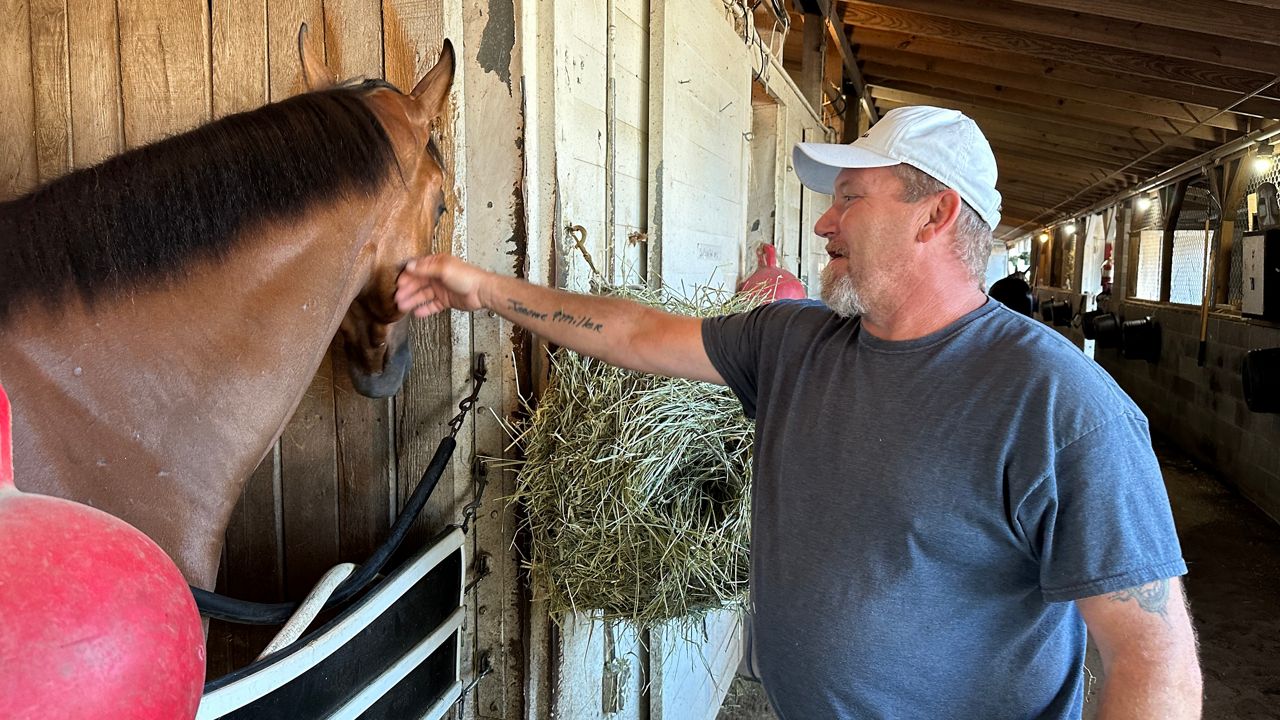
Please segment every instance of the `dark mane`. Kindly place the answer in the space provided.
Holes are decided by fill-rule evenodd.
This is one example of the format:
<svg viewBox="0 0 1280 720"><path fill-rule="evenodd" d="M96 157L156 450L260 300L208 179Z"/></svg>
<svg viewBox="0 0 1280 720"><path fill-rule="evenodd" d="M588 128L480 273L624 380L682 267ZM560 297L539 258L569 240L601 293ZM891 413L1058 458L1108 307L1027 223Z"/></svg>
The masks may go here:
<svg viewBox="0 0 1280 720"><path fill-rule="evenodd" d="M191 131L126 153L52 181L23 197L0 204L0 323L22 304L36 300L58 305L73 291L87 303L151 283L173 280L194 260L225 257L247 228L258 222L296 216L312 206L346 194L375 192L397 164L387 132L361 98L370 88L359 86L300 95L256 110L229 116Z"/></svg>

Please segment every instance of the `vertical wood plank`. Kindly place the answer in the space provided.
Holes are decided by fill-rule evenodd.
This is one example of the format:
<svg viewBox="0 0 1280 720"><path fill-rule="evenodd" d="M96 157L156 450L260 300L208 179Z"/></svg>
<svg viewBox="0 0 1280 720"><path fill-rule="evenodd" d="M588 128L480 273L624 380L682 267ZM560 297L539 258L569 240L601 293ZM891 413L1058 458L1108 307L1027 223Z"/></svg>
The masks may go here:
<svg viewBox="0 0 1280 720"><path fill-rule="evenodd" d="M279 482L279 444L266 457L246 482L244 492L233 514L227 531L218 591L234 598L258 602L278 602L284 600L283 555L279 540L280 528L276 513L280 497ZM279 628L236 625L214 621L210 626L208 645L208 661L209 679L216 677L212 672L224 673L249 664L272 638Z"/></svg>
<svg viewBox="0 0 1280 720"><path fill-rule="evenodd" d="M301 599L338 559L337 468L333 389L333 364L328 353L281 437L281 472L283 537L285 546L285 594L291 599Z"/></svg>
<svg viewBox="0 0 1280 720"><path fill-rule="evenodd" d="M68 5L68 28L70 64L70 100L72 136L72 163L75 168L88 167L120 152L123 146L116 4L114 0L77 0Z"/></svg>
<svg viewBox="0 0 1280 720"><path fill-rule="evenodd" d="M269 0L267 17L270 101L278 101L304 91L297 45L299 28L304 21L309 26L309 41L318 49L325 47L322 0Z"/></svg>
<svg viewBox="0 0 1280 720"><path fill-rule="evenodd" d="M260 602L284 601L284 551L280 540L283 530L279 521L281 497L280 446L277 442L248 480L227 529L218 591L233 597ZM212 113L215 118L259 107L268 101L267 54L267 0L216 0L211 5L211 31ZM207 646L209 679L248 664L272 638L277 628L236 625L216 621L211 623Z"/></svg>
<svg viewBox="0 0 1280 720"><path fill-rule="evenodd" d="M338 78L345 79L359 76L369 78L381 77L383 68L382 47L382 0L325 0L324 10L326 62ZM407 93L411 87L400 87Z"/></svg>
<svg viewBox="0 0 1280 720"><path fill-rule="evenodd" d="M267 0L215 0L212 7L212 44L211 53L212 75L212 115L216 118L256 108L270 100L268 71Z"/></svg>
<svg viewBox="0 0 1280 720"><path fill-rule="evenodd" d="M34 70L32 78L35 105L36 153L39 182L46 182L66 173L71 168L71 138L69 67L66 30L67 17L65 0L33 0L30 10L31 54Z"/></svg>
<svg viewBox="0 0 1280 720"><path fill-rule="evenodd" d="M31 55L30 8L26 0L0 0L0 42L0 102L0 200L23 194L35 185L38 173L35 148L35 118Z"/></svg>
<svg viewBox="0 0 1280 720"><path fill-rule="evenodd" d="M283 539L285 547L284 573L286 596L300 599L338 558L337 470L332 361L330 352L325 357L281 438L281 476ZM303 21L309 26L309 40L317 49L324 46L323 10L320 0L269 0L267 21L268 29L269 96L272 101L282 100L304 90L296 40Z"/></svg>
<svg viewBox="0 0 1280 720"><path fill-rule="evenodd" d="M396 510L400 508L415 488L440 439L448 434L447 421L453 412L454 394L462 389L452 383L451 319L447 313L412 324L411 338L414 362L401 393L395 400L397 476ZM443 42L444 15L442 3L417 0L387 0L383 3L384 53L384 72L387 79L407 92L435 61ZM449 468L442 477L427 507L414 528L407 546L418 546L445 525L456 520L461 492L469 486L466 482L455 484L455 473ZM452 177L454 149L447 118L437 122L440 145L446 160L446 175ZM447 223L437 234L437 242L447 243L435 249L447 252L453 224Z"/></svg>
<svg viewBox="0 0 1280 720"><path fill-rule="evenodd" d="M334 365L334 401L338 494L338 541L341 560L362 563L388 533L390 523L391 489L395 469L390 457L390 400L374 400L360 395L351 387L345 355L336 349L330 358ZM381 0L326 0L324 8L324 38L326 62L337 78L382 77L382 17Z"/></svg>
<svg viewBox="0 0 1280 720"><path fill-rule="evenodd" d="M164 4L150 0L118 0L124 141L127 147L136 147L190 129L209 120L211 112L209 45L209 9L205 0L168 0Z"/></svg>

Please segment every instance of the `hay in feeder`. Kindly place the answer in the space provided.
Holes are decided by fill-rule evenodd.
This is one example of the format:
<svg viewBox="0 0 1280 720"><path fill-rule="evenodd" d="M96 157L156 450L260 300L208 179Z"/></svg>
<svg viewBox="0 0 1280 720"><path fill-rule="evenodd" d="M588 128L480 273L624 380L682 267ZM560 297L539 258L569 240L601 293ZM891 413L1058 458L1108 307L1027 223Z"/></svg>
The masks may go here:
<svg viewBox="0 0 1280 720"><path fill-rule="evenodd" d="M622 370L562 348L551 356L551 382L517 440L526 459L512 464L519 469L515 499L525 507L524 525L531 539L528 563L554 617L573 611L594 611L606 620L625 620L643 629L668 620L695 620L709 611L741 603L747 589L750 473L754 424L743 416L740 404L727 387ZM644 291L613 292L673 312L703 317L747 310L759 301L702 289L691 301Z"/></svg>

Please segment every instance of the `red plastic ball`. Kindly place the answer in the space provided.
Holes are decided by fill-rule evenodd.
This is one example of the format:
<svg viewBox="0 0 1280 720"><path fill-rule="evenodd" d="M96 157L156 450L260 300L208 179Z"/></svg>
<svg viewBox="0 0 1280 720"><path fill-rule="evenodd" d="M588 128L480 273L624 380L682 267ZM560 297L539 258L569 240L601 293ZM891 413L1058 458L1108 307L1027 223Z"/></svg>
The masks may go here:
<svg viewBox="0 0 1280 720"><path fill-rule="evenodd" d="M18 491L12 485L8 403L0 388L0 718L26 720L57 718L164 720L194 717L200 700L206 663L202 623L186 582L170 558L147 536L119 519L80 503Z"/></svg>

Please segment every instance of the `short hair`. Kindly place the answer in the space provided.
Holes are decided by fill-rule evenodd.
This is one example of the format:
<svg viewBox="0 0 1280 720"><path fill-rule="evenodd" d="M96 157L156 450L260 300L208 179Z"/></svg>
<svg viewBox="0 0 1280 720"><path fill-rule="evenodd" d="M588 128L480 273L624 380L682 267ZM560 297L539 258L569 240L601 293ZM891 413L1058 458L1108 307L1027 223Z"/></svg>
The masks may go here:
<svg viewBox="0 0 1280 720"><path fill-rule="evenodd" d="M984 279L992 248L993 236L991 228L968 202L963 200L955 226L954 254L965 265L973 279L980 281ZM892 167L904 186L900 200L913 203L946 190L948 186L927 173L906 163Z"/></svg>

